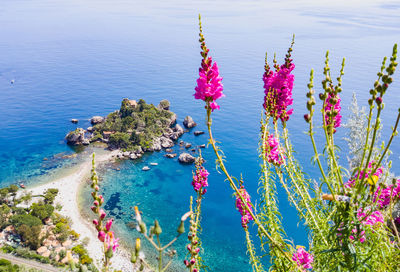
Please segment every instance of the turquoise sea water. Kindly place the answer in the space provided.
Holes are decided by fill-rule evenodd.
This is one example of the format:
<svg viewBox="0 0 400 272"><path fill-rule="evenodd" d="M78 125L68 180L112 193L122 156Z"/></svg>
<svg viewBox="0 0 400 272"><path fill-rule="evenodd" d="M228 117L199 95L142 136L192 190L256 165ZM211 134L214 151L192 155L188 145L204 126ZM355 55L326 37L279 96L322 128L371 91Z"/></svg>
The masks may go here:
<svg viewBox="0 0 400 272"><path fill-rule="evenodd" d="M346 58L342 103L345 120L352 93L356 93L360 103L365 103L383 57L390 54L393 44L400 41L400 5L394 1L344 1L328 4L315 1L205 1L131 1L97 1L3 0L0 5L0 181L3 186L23 179L26 183L39 182L78 162L74 159L59 159L65 154L74 153L63 141L65 134L76 126L68 122L72 118L80 119L79 126L86 127L91 115L104 115L118 108L122 98L143 99L156 105L163 98L170 100L180 123L188 113L198 122L198 129L205 129L203 104L192 97L200 59L198 41L197 14L202 13L204 31L211 55L218 62L227 97L221 100L221 110L214 113L214 132L228 159L227 166L236 177L242 173L250 193L254 196L257 188L258 168L257 154L259 121L263 94L262 77L265 51L277 53L277 58L281 62L294 32L297 36L293 54L295 65L294 113L289 124L298 159L305 165L305 170L317 178L317 170L310 164L311 148L304 134L305 93L310 69L315 67L316 81L320 83L325 52L330 49L332 73L338 72L342 56ZM164 158L161 152L148 155L136 163L129 161L120 164L121 171L109 170L101 171L106 205L112 215L118 219L118 231L128 240L133 241L137 234L125 225L130 221L131 206L139 205L148 223L155 218L159 219L168 239L173 237L180 217L188 208L192 168ZM203 239L206 252L204 258L211 271L250 271L245 252L244 238L228 185L214 169L214 157L208 148L204 153L210 173L210 187L204 202ZM280 200L286 231L296 244L307 245L307 238L293 208L288 205L285 196L281 193ZM386 98L383 136L387 136L399 104L399 72ZM196 144L206 143L206 135L196 137L188 133L182 140ZM399 162L399 139L393 142L394 161ZM150 161L160 164L145 173L139 170ZM175 248L183 250L186 241L183 236ZM346 131L338 130L337 137L342 138ZM342 162L346 162L346 148L342 152Z"/></svg>

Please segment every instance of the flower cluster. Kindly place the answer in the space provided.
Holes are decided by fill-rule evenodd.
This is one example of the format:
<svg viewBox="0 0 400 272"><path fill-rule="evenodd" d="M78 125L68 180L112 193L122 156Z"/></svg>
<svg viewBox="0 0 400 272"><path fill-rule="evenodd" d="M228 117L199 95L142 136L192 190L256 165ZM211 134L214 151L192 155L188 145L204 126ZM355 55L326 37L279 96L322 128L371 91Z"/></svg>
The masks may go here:
<svg viewBox="0 0 400 272"><path fill-rule="evenodd" d="M386 188L379 186L378 187L374 194L374 199L373 197L374 202L378 204L378 206L382 209L387 207L390 203L390 201L400 197L400 180L397 180L396 184L387 186Z"/></svg>
<svg viewBox="0 0 400 272"><path fill-rule="evenodd" d="M196 162L196 171L193 175L192 185L193 187L196 192L201 192L201 194L205 194L207 190L206 187L208 187L208 178L209 172L201 165L203 160L202 160L201 156Z"/></svg>
<svg viewBox="0 0 400 272"><path fill-rule="evenodd" d="M284 150L280 146L277 138L272 134L270 134L267 141L266 142L266 154L267 160L268 162L276 165L280 165L284 163L285 156L284 156L283 152Z"/></svg>
<svg viewBox="0 0 400 272"><path fill-rule="evenodd" d="M364 179L368 181L366 182L371 185L375 185L383 173L383 167L378 167L374 173L371 172L374 170L375 166L375 161L370 161L367 168L367 172L364 176L364 172L363 170L359 171L358 178L360 180L364 178ZM346 189L350 189L355 186L356 178L351 178L353 179L348 180L344 185Z"/></svg>
<svg viewBox="0 0 400 272"><path fill-rule="evenodd" d="M113 219L109 219L104 225L106 215L105 211L101 207L104 202L103 196L98 194L99 189L98 182L98 178L94 166L94 154L93 156L93 163L92 174L91 178L92 182L91 187L95 190L91 193L93 200L93 205L90 209L99 217L93 220L92 222L96 229L98 233L98 239L102 242L104 246L105 258L105 265L108 265L108 261L113 255L116 249L119 245L118 243L119 239L115 237L115 233L110 230L113 223Z"/></svg>
<svg viewBox="0 0 400 272"><path fill-rule="evenodd" d="M293 113L293 109L288 110L287 107L293 104L292 93L293 88L294 84L294 75L291 73L295 67L290 57L290 53L292 50L291 46L285 59L285 63L281 66L275 65L275 72L271 70L266 58L265 73L263 74L264 88L264 93L265 93L263 106L267 113L272 117L273 117L274 124L279 117L282 122L288 120L290 115Z"/></svg>
<svg viewBox="0 0 400 272"><path fill-rule="evenodd" d="M223 86L221 82L223 77L220 77L218 67L216 62L212 63L212 57L208 56L209 50L206 45L204 37L202 31L201 21L199 22L200 28L199 39L201 46L200 46L202 50L201 54L203 58L199 70L199 77L197 80L197 85L195 88L195 93L194 95L195 99L200 99L208 103L212 110L219 109L220 107L216 102L217 99L224 97L223 90Z"/></svg>
<svg viewBox="0 0 400 272"><path fill-rule="evenodd" d="M297 249L295 253L293 254L292 259L292 260L296 262L299 267L303 269L312 269L312 264L314 259L312 255L305 250L304 247L300 246L297 246Z"/></svg>
<svg viewBox="0 0 400 272"><path fill-rule="evenodd" d="M337 127L340 127L342 117L340 112L341 108L340 104L341 100L339 96L340 95L333 92L332 93L328 93L328 95L325 101L325 110L324 108L325 116L325 120L326 126L333 126L333 133L335 133Z"/></svg>
<svg viewBox="0 0 400 272"><path fill-rule="evenodd" d="M243 197L246 203L243 203L242 199L240 198L238 194L234 194L236 195L236 207L239 211L242 216L241 218L242 226L243 228L247 228L247 225L249 221L254 220L254 219L248 210L252 211L251 203L250 200L250 196L242 185L239 190L240 195ZM246 210L246 206L247 204L247 208Z"/></svg>
<svg viewBox="0 0 400 272"><path fill-rule="evenodd" d="M357 217L360 222L364 225L366 226L368 225L372 227L378 226L382 223L384 223L384 218L383 214L379 211L374 211L370 213L368 210L359 209L357 213Z"/></svg>

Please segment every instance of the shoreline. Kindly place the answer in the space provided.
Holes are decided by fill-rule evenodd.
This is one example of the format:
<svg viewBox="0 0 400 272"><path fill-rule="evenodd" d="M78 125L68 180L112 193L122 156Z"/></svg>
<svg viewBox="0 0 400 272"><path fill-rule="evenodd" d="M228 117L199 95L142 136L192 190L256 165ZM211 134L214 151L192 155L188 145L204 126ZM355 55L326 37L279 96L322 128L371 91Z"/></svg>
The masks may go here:
<svg viewBox="0 0 400 272"><path fill-rule="evenodd" d="M46 183L29 186L27 189L19 192L32 192L33 195L41 194L46 190L50 188L57 188L59 191L54 203L63 205L59 213L70 218L72 222L72 229L77 232L80 236L79 240L83 240L83 238L88 237L90 241L86 247L90 256L97 267L101 267L103 254L102 243L98 240L96 231L90 222L82 216L78 201L79 191L83 184L83 182L89 178L92 165L92 161L90 157L87 159L80 163L76 171L68 175ZM120 245L115 253L113 258L111 267L114 269L124 271L133 271L133 265L130 261L130 255L127 249ZM95 159L96 167L99 167L100 164L109 162L119 153L119 149L112 151L108 151L106 154L96 155Z"/></svg>

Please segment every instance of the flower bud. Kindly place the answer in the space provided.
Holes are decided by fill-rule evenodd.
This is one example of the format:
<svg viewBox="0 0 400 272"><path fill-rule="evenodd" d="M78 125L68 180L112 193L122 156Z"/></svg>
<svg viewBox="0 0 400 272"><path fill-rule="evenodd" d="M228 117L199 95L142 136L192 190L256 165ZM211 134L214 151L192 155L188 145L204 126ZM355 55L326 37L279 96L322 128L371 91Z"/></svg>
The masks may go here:
<svg viewBox="0 0 400 272"><path fill-rule="evenodd" d="M326 95L322 93L320 93L319 96L320 100L325 100L326 99Z"/></svg>
<svg viewBox="0 0 400 272"><path fill-rule="evenodd" d="M107 231L109 231L112 225L113 221L112 219L109 219L107 222L105 227Z"/></svg>
<svg viewBox="0 0 400 272"><path fill-rule="evenodd" d="M382 97L377 97L375 100L377 104L378 105L382 104Z"/></svg>
<svg viewBox="0 0 400 272"><path fill-rule="evenodd" d="M192 265L196 263L196 261L193 257L190 261L191 266Z"/></svg>
<svg viewBox="0 0 400 272"><path fill-rule="evenodd" d="M183 234L185 232L184 221L181 221L179 226L178 227L177 231L179 234Z"/></svg>
<svg viewBox="0 0 400 272"><path fill-rule="evenodd" d="M100 219L103 220L105 218L106 214L102 208L99 213L100 213Z"/></svg>
<svg viewBox="0 0 400 272"><path fill-rule="evenodd" d="M131 253L131 263L135 264L137 260L137 256L135 254Z"/></svg>
<svg viewBox="0 0 400 272"><path fill-rule="evenodd" d="M189 265L189 261L188 260L184 260L184 263L187 268Z"/></svg>
<svg viewBox="0 0 400 272"><path fill-rule="evenodd" d="M92 206L91 209L94 213L97 213L98 208L94 206Z"/></svg>
<svg viewBox="0 0 400 272"><path fill-rule="evenodd" d="M140 233L145 234L146 234L147 230L146 224L142 221L139 223Z"/></svg>
<svg viewBox="0 0 400 272"><path fill-rule="evenodd" d="M138 238L136 239L135 248L136 254L138 254L140 250L141 246L141 242L140 238Z"/></svg>
<svg viewBox="0 0 400 272"><path fill-rule="evenodd" d="M154 234L158 236L159 235L162 233L162 230L160 226L158 221L156 219L154 222Z"/></svg>
<svg viewBox="0 0 400 272"><path fill-rule="evenodd" d="M100 195L99 198L100 205L102 205L104 203L104 199L102 195Z"/></svg>
<svg viewBox="0 0 400 272"><path fill-rule="evenodd" d="M305 114L304 117L305 120L308 124L311 120L311 118L309 114Z"/></svg>
<svg viewBox="0 0 400 272"><path fill-rule="evenodd" d="M99 203L96 199L93 203L94 206L99 206Z"/></svg>
<svg viewBox="0 0 400 272"><path fill-rule="evenodd" d="M95 185L97 186L94 186L94 190L97 191L99 191L99 186Z"/></svg>
<svg viewBox="0 0 400 272"><path fill-rule="evenodd" d="M99 231L98 234L98 239L102 242L104 242L106 235L104 231Z"/></svg>
<svg viewBox="0 0 400 272"><path fill-rule="evenodd" d="M91 222L93 222L93 224L97 226L98 224L98 220L95 219Z"/></svg>

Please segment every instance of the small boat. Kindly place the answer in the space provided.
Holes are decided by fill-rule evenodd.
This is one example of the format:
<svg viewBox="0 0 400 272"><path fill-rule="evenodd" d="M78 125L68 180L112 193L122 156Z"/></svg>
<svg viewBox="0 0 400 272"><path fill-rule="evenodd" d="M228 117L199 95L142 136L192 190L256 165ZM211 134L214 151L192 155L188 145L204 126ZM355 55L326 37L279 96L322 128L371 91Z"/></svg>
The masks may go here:
<svg viewBox="0 0 400 272"><path fill-rule="evenodd" d="M151 163L150 164L150 165L155 166L159 165L157 164L159 163L153 163L155 162Z"/></svg>
<svg viewBox="0 0 400 272"><path fill-rule="evenodd" d="M24 184L22 183L20 183L19 186L24 189L26 188Z"/></svg>
<svg viewBox="0 0 400 272"><path fill-rule="evenodd" d="M151 169L147 166L144 166L142 169L142 171L147 171Z"/></svg>

